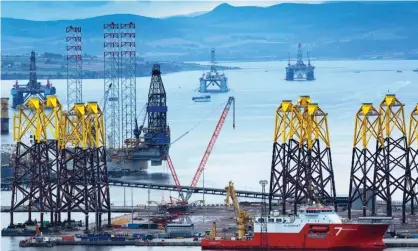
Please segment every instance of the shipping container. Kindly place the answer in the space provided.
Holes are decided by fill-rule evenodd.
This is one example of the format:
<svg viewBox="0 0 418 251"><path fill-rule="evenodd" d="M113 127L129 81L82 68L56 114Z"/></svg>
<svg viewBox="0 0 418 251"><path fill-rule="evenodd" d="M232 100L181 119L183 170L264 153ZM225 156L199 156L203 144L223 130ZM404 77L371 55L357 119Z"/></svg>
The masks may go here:
<svg viewBox="0 0 418 251"><path fill-rule="evenodd" d="M62 240L65 241L74 241L75 240L74 236L62 236Z"/></svg>
<svg viewBox="0 0 418 251"><path fill-rule="evenodd" d="M159 233L158 236L158 238L166 239L170 237L169 236L167 233Z"/></svg>
<svg viewBox="0 0 418 251"><path fill-rule="evenodd" d="M140 224L134 223L130 223L129 225L128 223L128 228L131 229L139 229L140 228Z"/></svg>
<svg viewBox="0 0 418 251"><path fill-rule="evenodd" d="M43 242L44 241L44 237L35 237L35 240L38 242Z"/></svg>
<svg viewBox="0 0 418 251"><path fill-rule="evenodd" d="M134 238L141 239L145 236L145 234L141 233L135 233L132 235Z"/></svg>
<svg viewBox="0 0 418 251"><path fill-rule="evenodd" d="M414 238L418 238L418 234L411 234L411 236L409 237Z"/></svg>
<svg viewBox="0 0 418 251"><path fill-rule="evenodd" d="M9 111L8 102L9 98L1 98L1 111L0 118L9 118L8 111Z"/></svg>
<svg viewBox="0 0 418 251"><path fill-rule="evenodd" d="M113 241L125 241L125 237L118 236L120 237L111 237L110 240Z"/></svg>
<svg viewBox="0 0 418 251"><path fill-rule="evenodd" d="M1 118L0 120L1 134L8 134L9 132L9 118Z"/></svg>

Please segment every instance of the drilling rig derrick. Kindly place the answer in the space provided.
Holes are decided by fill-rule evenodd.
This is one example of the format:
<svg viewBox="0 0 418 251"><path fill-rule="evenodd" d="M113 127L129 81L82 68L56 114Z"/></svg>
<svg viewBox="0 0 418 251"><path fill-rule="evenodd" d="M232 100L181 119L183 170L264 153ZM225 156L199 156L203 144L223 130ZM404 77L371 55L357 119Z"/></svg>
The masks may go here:
<svg viewBox="0 0 418 251"><path fill-rule="evenodd" d="M144 162L151 161L151 166L157 166L162 165L162 161L167 159L169 153L170 141L170 129L167 122L167 108L166 93L161 76L160 65L155 63L152 70L152 75L151 80L146 108L146 115L148 119L147 125L142 125L141 135L135 135L138 139L137 147L132 151L128 152L128 157L133 160L133 165L136 166L138 161L141 167L144 167ZM135 124L134 133L137 134L140 132L137 122Z"/></svg>
<svg viewBox="0 0 418 251"><path fill-rule="evenodd" d="M38 82L36 70L36 56L33 50L30 57L29 76L29 82L25 85L19 85L17 81L13 88L11 89L12 101L12 109L16 109L18 105L22 105L32 97L38 97L42 101L46 100L46 95L55 95L56 91L55 87L52 86L49 81L46 85L43 85L39 82Z"/></svg>
<svg viewBox="0 0 418 251"><path fill-rule="evenodd" d="M211 64L210 71L205 74L204 73L200 79L199 78L200 82L199 92L204 93L225 93L229 91L228 85L227 84L228 80L226 76L222 73L222 74L217 71L216 66L215 53L215 49L211 49ZM214 87L215 88L210 88L210 87Z"/></svg>

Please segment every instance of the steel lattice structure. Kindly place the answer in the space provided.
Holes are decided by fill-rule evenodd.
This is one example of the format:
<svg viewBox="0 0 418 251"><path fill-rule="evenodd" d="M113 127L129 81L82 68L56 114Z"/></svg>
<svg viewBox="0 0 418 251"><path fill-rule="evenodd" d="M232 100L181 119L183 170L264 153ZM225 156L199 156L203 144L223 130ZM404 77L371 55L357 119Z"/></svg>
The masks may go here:
<svg viewBox="0 0 418 251"><path fill-rule="evenodd" d="M41 219L39 219L43 228L44 213L50 213L50 222L54 224L54 218L56 206L56 191L57 185L51 181L57 176L58 164L58 144L60 125L59 120L62 112L62 108L55 96L48 96L45 102L36 97L29 98L18 110L14 117L14 140L17 141L16 152L16 165L12 187L12 194L10 216L10 225L14 225L14 212L18 207L23 206L26 202L29 209L28 222L32 222L31 208L35 207L40 211ZM29 133L33 139L32 142L25 142L25 138ZM28 187L22 184L23 181L29 181Z"/></svg>
<svg viewBox="0 0 418 251"><path fill-rule="evenodd" d="M297 191L296 181L299 163L298 164L299 143L302 137L302 128L300 124L300 113L297 107L296 109L290 100L284 100L276 111L276 118L274 135L273 150L272 165L270 181L269 206L269 211L271 211L273 195L279 193L282 197L282 214L286 214L286 202L294 199Z"/></svg>
<svg viewBox="0 0 418 251"><path fill-rule="evenodd" d="M283 101L276 112L276 123L274 137L272 164L270 182L270 194L269 199L270 211L272 204L272 198L274 194L280 193L282 197L282 213L286 214L286 203L293 202L294 206L294 212L297 213L297 205L304 203L313 204L311 202L333 204L336 208L335 197L335 184L332 164L329 135L327 121L327 114L316 104L311 102L310 96L302 96L294 106L290 101Z"/></svg>
<svg viewBox="0 0 418 251"><path fill-rule="evenodd" d="M67 26L66 29L66 49L67 71L67 110L75 103L82 102L82 37L82 33L81 27Z"/></svg>
<svg viewBox="0 0 418 251"><path fill-rule="evenodd" d="M152 70L152 74L148 97L147 111L148 119L148 124L146 128L144 128L145 134L145 143L149 146L155 147L160 149L160 155L163 160L165 160L167 155L168 155L170 142L170 130L167 123L167 101L165 89L163 83L161 76L160 65L155 63Z"/></svg>
<svg viewBox="0 0 418 251"><path fill-rule="evenodd" d="M265 193L265 188L268 183L267 180L260 180L259 184L262 186L262 205L261 216L262 222L261 227L260 246L263 250L269 249L268 240L268 218L267 203Z"/></svg>
<svg viewBox="0 0 418 251"><path fill-rule="evenodd" d="M409 173L407 173L407 180L410 180L411 184L409 186L408 193L404 193L405 195L404 200L405 204L409 202L411 205L411 214L414 214L415 204L418 198L417 196L418 180L418 103L414 108L410 115L408 134L408 145L407 149L408 153L407 160L407 169ZM405 211L407 210L403 210L403 222L405 222Z"/></svg>
<svg viewBox="0 0 418 251"><path fill-rule="evenodd" d="M122 139L124 140L133 138L133 131L135 127L136 109L136 45L135 40L136 36L135 29L135 23L131 22L126 24L119 24L120 32L120 52L121 60L120 64L121 90L122 128Z"/></svg>
<svg viewBox="0 0 418 251"><path fill-rule="evenodd" d="M388 94L380 104L379 112L381 117L381 124L382 136L384 141L383 158L383 165L376 165L373 183L376 185L376 194L385 201L387 206L387 215L392 217L392 195L398 190L402 191L404 200L403 201L403 211L405 211L406 204L405 199L407 196L411 182L409 178L409 173L407 162L407 144L406 129L404 111L404 105L397 99L395 95Z"/></svg>
<svg viewBox="0 0 418 251"><path fill-rule="evenodd" d="M107 212L107 225L111 224L110 192L109 190L107 166L105 133L103 113L97 103L93 102L89 102L86 106L86 110L88 118L89 132L87 132L88 138L87 142L90 147L90 165L93 176L93 181L92 185L94 188L95 197L96 227L99 228L102 226L102 213Z"/></svg>
<svg viewBox="0 0 418 251"><path fill-rule="evenodd" d="M374 182L374 173L377 165L382 165L383 147L384 144L382 136L381 123L381 119L379 111L370 103L363 103L356 115L353 148L349 191L348 212L348 216L351 220L351 211L353 203L360 198L363 208L363 216L366 216L367 206L372 202L372 211L375 212L375 200L376 188Z"/></svg>
<svg viewBox="0 0 418 251"><path fill-rule="evenodd" d="M306 193L308 204L312 204L312 202L329 204L333 204L336 209L335 195L336 196L334 175L331 155L330 140L327 118L327 114L315 103L308 103L306 107L306 101L296 103L297 106L301 107L302 115L303 139L304 141L301 154L299 158L299 163L304 166L303 171L299 173L298 178L302 178L305 174L305 179L300 182L297 181L297 184L301 184L302 191Z"/></svg>
<svg viewBox="0 0 418 251"><path fill-rule="evenodd" d="M68 220L71 220L71 211L77 208L85 214L86 230L88 230L89 212L95 212L95 217L96 229L98 230L102 227L101 216L102 212L108 212L108 224L110 224L110 201L108 185L106 158L104 135L104 125L102 112L96 103L91 102L86 105L81 103L75 104L72 109L64 114L63 128L71 128L67 131L64 131L60 142L61 152L61 167L58 181L60 189L58 193L60 199L59 201L58 214L66 210L68 215Z"/></svg>
<svg viewBox="0 0 418 251"><path fill-rule="evenodd" d="M105 110L106 135L109 148L114 149L119 148L121 144L120 101L119 97L120 93L119 91L120 87L119 83L120 51L119 52L120 44L119 24L112 23L104 24L104 93L108 93L107 100L104 101L106 105Z"/></svg>
<svg viewBox="0 0 418 251"><path fill-rule="evenodd" d="M108 212L108 224L110 224L110 203L106 159L103 113L95 102L91 102L86 105L77 102L70 111L64 112L60 103L55 96L48 96L44 102L38 98L31 98L20 107L14 118L14 138L17 142L16 155L16 169L12 187L11 213L11 225L14 224L13 214L16 209L27 202L29 210L28 222L32 222L31 208L35 207L41 212L41 228L43 225L44 213L49 212L51 217L50 222L56 226L61 223L61 213L67 212L67 221L71 221L71 212L76 208L81 210L86 215L86 230L88 230L88 213L95 212L96 224L96 230L101 230L101 213ZM34 142L25 142L25 137L31 135ZM26 187L23 182L28 183Z"/></svg>

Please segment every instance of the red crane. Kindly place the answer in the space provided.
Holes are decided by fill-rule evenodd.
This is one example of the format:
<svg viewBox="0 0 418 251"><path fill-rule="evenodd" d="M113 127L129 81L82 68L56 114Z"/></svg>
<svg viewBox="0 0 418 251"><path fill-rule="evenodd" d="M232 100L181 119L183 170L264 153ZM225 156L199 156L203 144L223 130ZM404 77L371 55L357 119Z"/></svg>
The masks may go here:
<svg viewBox="0 0 418 251"><path fill-rule="evenodd" d="M214 146L223 126L224 123L230 109L231 105L233 106L233 128L235 128L235 97L229 97L228 101L217 124L210 141L203 156L194 177L185 197L183 193L182 189L173 164L169 155L167 158L167 162L174 180L178 191L182 200L187 203L191 196L193 192L193 190L196 186L198 182L206 164Z"/></svg>
<svg viewBox="0 0 418 251"><path fill-rule="evenodd" d="M167 162L171 172L173 178L177 189L182 200L185 201L184 196L182 192L181 186L173 164L171 159L169 155L167 155ZM171 200L171 195L170 198Z"/></svg>

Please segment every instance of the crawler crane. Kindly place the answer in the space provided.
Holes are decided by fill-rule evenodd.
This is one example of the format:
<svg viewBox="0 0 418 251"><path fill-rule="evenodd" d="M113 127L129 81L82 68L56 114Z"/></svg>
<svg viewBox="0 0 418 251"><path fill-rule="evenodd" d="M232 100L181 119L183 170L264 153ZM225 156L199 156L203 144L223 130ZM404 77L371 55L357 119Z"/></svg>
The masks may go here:
<svg viewBox="0 0 418 251"><path fill-rule="evenodd" d="M229 97L229 98L219 120L215 129L208 145L194 176L191 184L185 194L183 192L173 164L170 156L167 156L167 162L174 180L181 199L181 205L188 205L188 202L191 197L196 186L204 169L219 135L222 129L223 125L232 105L233 111L233 128L235 129L235 97Z"/></svg>
<svg viewBox="0 0 418 251"><path fill-rule="evenodd" d="M245 235L246 230L248 226L251 221L251 217L249 216L247 212L241 209L238 201L234 187L234 185L232 181L230 181L228 186L225 187L227 194L225 201L227 207L230 207L230 199L229 201L230 197L236 213L236 220L238 228L238 239L242 239Z"/></svg>

